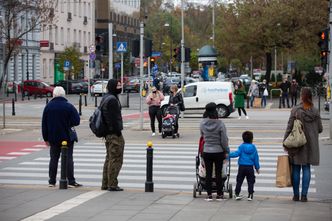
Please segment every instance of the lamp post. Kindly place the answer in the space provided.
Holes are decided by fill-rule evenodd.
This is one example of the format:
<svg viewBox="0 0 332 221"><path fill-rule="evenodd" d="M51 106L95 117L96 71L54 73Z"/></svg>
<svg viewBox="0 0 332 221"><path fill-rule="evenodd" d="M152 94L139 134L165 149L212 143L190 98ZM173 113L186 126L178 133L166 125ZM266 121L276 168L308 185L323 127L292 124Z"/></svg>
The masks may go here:
<svg viewBox="0 0 332 221"><path fill-rule="evenodd" d="M183 0L181 0L181 31L182 35L181 44L181 92L183 96L184 77L184 66L185 56L184 39L184 14L183 10L184 4Z"/></svg>
<svg viewBox="0 0 332 221"><path fill-rule="evenodd" d="M166 23L164 25L165 27L169 27L170 28L169 32L170 32L169 36L170 40L170 52L169 67L169 71L171 74L172 70L172 47L173 49L172 42L173 44L172 37L172 18L171 16L170 24Z"/></svg>

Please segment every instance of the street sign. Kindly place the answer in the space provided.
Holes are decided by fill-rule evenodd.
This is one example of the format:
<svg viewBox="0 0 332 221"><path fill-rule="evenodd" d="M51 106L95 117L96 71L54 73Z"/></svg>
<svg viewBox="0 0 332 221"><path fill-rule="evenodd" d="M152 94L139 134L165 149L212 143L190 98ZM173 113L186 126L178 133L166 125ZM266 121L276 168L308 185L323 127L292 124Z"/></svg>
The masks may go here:
<svg viewBox="0 0 332 221"><path fill-rule="evenodd" d="M66 71L70 70L71 64L69 60L65 60L64 63L64 70Z"/></svg>
<svg viewBox="0 0 332 221"><path fill-rule="evenodd" d="M152 57L161 57L161 52L152 52L151 58Z"/></svg>
<svg viewBox="0 0 332 221"><path fill-rule="evenodd" d="M89 51L93 53L94 51L95 53L95 45L90 45L89 47Z"/></svg>
<svg viewBox="0 0 332 221"><path fill-rule="evenodd" d="M117 42L117 50L116 51L121 53L122 52L126 52L127 50L127 42Z"/></svg>
<svg viewBox="0 0 332 221"><path fill-rule="evenodd" d="M92 60L92 61L96 59L96 54L93 52L92 51L89 55L90 60Z"/></svg>

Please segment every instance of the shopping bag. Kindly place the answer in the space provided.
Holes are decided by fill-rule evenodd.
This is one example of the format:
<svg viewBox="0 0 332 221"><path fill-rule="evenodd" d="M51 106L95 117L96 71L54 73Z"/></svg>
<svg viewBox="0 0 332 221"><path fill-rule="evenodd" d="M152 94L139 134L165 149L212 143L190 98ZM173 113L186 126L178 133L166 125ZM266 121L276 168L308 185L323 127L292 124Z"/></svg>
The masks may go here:
<svg viewBox="0 0 332 221"><path fill-rule="evenodd" d="M291 169L288 155L280 155L282 156L278 156L277 164L276 181L276 186L281 188L286 187L290 187L292 186L291 177Z"/></svg>
<svg viewBox="0 0 332 221"><path fill-rule="evenodd" d="M307 143L307 141L303 130L303 126L301 121L295 118L293 126L291 133L288 136L283 143L284 146L288 148L297 148L301 147Z"/></svg>
<svg viewBox="0 0 332 221"><path fill-rule="evenodd" d="M260 108L261 106L261 98L255 97L253 104L253 107L256 108Z"/></svg>

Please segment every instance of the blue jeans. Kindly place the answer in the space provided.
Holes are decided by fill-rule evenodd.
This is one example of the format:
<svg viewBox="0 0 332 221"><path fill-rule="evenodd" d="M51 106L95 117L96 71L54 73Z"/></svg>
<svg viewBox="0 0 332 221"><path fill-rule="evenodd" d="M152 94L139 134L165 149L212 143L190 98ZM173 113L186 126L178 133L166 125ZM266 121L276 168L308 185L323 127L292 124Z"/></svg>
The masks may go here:
<svg viewBox="0 0 332 221"><path fill-rule="evenodd" d="M262 96L261 106L264 108L266 107L266 97L268 96Z"/></svg>
<svg viewBox="0 0 332 221"><path fill-rule="evenodd" d="M292 174L293 188L293 192L295 196L299 196L300 176L301 168L302 170L302 189L301 196L307 196L308 191L310 183L311 175L310 164L302 165L298 165L292 164Z"/></svg>

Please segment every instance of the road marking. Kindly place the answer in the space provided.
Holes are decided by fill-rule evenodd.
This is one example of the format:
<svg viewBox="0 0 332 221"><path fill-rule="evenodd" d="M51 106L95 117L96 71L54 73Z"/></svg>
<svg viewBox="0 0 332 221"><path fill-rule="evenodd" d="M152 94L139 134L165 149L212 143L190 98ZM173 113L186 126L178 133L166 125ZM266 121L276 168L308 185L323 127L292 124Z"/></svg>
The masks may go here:
<svg viewBox="0 0 332 221"><path fill-rule="evenodd" d="M0 156L0 160L9 160L17 158L15 157L1 156Z"/></svg>
<svg viewBox="0 0 332 221"><path fill-rule="evenodd" d="M29 152L9 152L11 153L7 153L7 155L16 155L20 156L23 155L27 155L31 153Z"/></svg>
<svg viewBox="0 0 332 221"><path fill-rule="evenodd" d="M22 150L26 151L39 151L44 149L42 148L26 148Z"/></svg>
<svg viewBox="0 0 332 221"><path fill-rule="evenodd" d="M43 211L31 216L24 219L21 221L37 221L35 220L41 221L46 220L63 213L72 209L73 208L78 206L90 200L100 196L106 193L106 191L89 191L91 192L84 193L73 198L63 202L59 204L58 205Z"/></svg>

